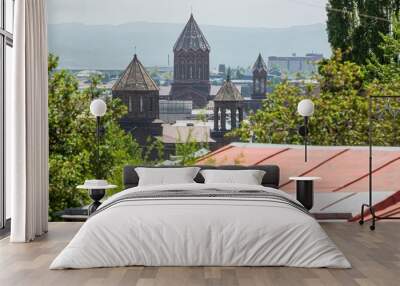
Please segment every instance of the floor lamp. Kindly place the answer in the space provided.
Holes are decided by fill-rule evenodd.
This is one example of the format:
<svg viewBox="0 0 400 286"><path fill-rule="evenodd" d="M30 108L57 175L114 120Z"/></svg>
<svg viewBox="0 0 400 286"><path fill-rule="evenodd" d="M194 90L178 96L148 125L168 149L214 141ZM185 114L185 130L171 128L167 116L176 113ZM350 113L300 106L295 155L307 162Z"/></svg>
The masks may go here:
<svg viewBox="0 0 400 286"><path fill-rule="evenodd" d="M369 95L368 112L368 125L369 155L369 172L368 176L369 180L369 204L362 204L361 209L361 217L359 222L360 226L364 224L364 213L365 209L368 209L372 217L372 223L370 226L370 230L375 230L376 219L389 219L384 217L380 217L376 215L372 200L372 177L373 173L372 166L373 160L372 156L373 150L372 145L372 104L374 100L385 99L391 99L400 98L400 96L377 96ZM392 219L399 219L397 218L389 218Z"/></svg>
<svg viewBox="0 0 400 286"><path fill-rule="evenodd" d="M96 148L96 175L97 179L101 179L98 177L100 176L98 168L99 168L100 162L100 154L99 154L101 130L100 129L100 121L101 117L105 115L107 108L106 103L101 99L95 99L91 102L90 107L90 111L96 118Z"/></svg>
<svg viewBox="0 0 400 286"><path fill-rule="evenodd" d="M300 101L297 108L298 113L304 118L304 125L299 128L299 132L301 136L303 136L304 141L305 153L305 162L309 161L308 160L307 148L308 144L308 132L309 134L308 121L309 117L313 115L314 111L314 103L309 99L305 99L301 101Z"/></svg>

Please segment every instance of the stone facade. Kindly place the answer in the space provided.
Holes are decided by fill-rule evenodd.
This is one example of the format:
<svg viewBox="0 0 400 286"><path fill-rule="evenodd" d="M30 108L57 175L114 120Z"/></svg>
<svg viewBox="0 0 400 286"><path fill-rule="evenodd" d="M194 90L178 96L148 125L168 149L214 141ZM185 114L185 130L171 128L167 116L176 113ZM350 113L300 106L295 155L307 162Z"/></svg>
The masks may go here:
<svg viewBox="0 0 400 286"><path fill-rule="evenodd" d="M175 100L192 100L194 108L205 107L210 98L209 65L209 59L210 47L205 37L201 31L192 14L189 20L174 46L174 79L170 94L170 99Z"/></svg>
<svg viewBox="0 0 400 286"><path fill-rule="evenodd" d="M124 130L131 133L140 145L145 145L148 137L154 137L162 135L162 122L159 118L159 88L149 75L135 53L133 59L120 78L115 84L112 89L112 94L114 98L118 98L128 107L128 113L121 119L120 124Z"/></svg>
<svg viewBox="0 0 400 286"><path fill-rule="evenodd" d="M244 112L244 100L236 86L231 82L229 73L226 81L217 94L214 100L214 128L211 134L212 138L221 146L225 145L236 139L223 137L227 132L238 128L243 120ZM227 118L229 112L230 128L227 127Z"/></svg>

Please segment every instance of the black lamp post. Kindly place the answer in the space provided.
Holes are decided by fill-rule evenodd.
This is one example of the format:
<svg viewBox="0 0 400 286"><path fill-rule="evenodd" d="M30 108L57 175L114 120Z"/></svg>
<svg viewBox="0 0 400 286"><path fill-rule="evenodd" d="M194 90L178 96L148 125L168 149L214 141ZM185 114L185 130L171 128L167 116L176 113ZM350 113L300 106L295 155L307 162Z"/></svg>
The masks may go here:
<svg viewBox="0 0 400 286"><path fill-rule="evenodd" d="M101 121L101 117L106 113L107 108L106 104L103 100L99 99L94 99L91 103L90 108L91 114L96 117L96 175L96 180L92 180L102 185L106 185L106 181L102 180L101 181L99 169L100 165L100 150L99 152L100 145L101 129L100 125ZM90 188L88 186L89 196L93 199L93 203L89 206L88 211L89 215L96 211L96 210L100 204L100 200L104 197L105 193L105 188L100 188L96 187Z"/></svg>
<svg viewBox="0 0 400 286"><path fill-rule="evenodd" d="M97 179L101 179L99 177L100 175L98 169L99 171L100 157L99 151L100 145L100 138L101 134L100 129L100 121L102 116L106 113L107 109L106 103L101 99L95 99L91 102L90 109L91 113L96 117L96 166L96 175Z"/></svg>
<svg viewBox="0 0 400 286"><path fill-rule="evenodd" d="M307 150L308 142L308 135L309 131L308 126L309 117L313 115L314 111L314 103L309 99L305 99L299 102L297 110L300 115L304 117L304 125L299 128L299 134L303 137L304 141L305 153L305 162L309 161L308 160Z"/></svg>

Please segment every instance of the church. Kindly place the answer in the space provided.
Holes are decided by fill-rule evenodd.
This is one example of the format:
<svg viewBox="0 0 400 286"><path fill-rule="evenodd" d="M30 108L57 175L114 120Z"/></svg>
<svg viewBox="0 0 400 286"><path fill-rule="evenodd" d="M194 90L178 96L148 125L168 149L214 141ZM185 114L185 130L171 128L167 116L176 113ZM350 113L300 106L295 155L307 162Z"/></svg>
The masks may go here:
<svg viewBox="0 0 400 286"><path fill-rule="evenodd" d="M193 102L193 108L204 108L210 99L210 68L209 64L210 46L195 20L192 13L190 18L175 44L173 49L174 55L174 77L169 98L172 100L189 100Z"/></svg>
<svg viewBox="0 0 400 286"><path fill-rule="evenodd" d="M140 145L145 145L148 137L154 137L161 136L162 132L162 122L159 118L159 89L157 85L148 73L138 58L139 57L135 54L132 60L119 79L112 88L112 96L121 100L128 108L128 113L120 120L120 126L127 132L131 133Z"/></svg>
<svg viewBox="0 0 400 286"><path fill-rule="evenodd" d="M210 138L215 146L209 146L213 149L229 143L234 139L224 136L230 131L239 127L245 116L246 112L257 110L261 105L266 95L267 73L267 67L261 54L259 54L252 68L253 82L251 98L245 99L237 87L231 80L229 69L227 78L214 97L210 95L210 68L209 64L210 46L195 20L192 14L174 46L174 75L168 100L192 101L193 110L206 107L210 101L213 101L213 113L209 119L213 121L213 127L209 131ZM128 107L128 113L121 119L120 124L125 131L131 133L141 146L146 146L148 138L160 138L163 144L167 131L172 128L160 120L159 105L159 88L135 54L130 63L112 88L112 96L121 100Z"/></svg>

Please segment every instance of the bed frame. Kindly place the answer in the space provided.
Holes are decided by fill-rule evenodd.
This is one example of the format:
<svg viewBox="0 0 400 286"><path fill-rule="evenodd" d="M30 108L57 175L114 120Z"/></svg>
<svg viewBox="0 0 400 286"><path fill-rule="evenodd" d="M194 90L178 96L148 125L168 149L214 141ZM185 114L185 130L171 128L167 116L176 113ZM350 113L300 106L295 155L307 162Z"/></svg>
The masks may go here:
<svg viewBox="0 0 400 286"><path fill-rule="evenodd" d="M274 165L263 165L249 166L229 165L224 166L199 166L202 170L207 169L232 170L247 170L251 169L262 170L266 172L264 176L262 181L262 185L266 187L279 188L280 170L278 166ZM138 175L135 170L136 167L142 167L129 165L124 167L123 178L124 189L135 187L138 185L139 179ZM204 183L204 177L199 173L194 180L198 183ZM149 167L152 168L172 168L170 167L159 166L157 167ZM174 168L179 168L177 167L171 167Z"/></svg>

